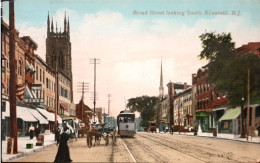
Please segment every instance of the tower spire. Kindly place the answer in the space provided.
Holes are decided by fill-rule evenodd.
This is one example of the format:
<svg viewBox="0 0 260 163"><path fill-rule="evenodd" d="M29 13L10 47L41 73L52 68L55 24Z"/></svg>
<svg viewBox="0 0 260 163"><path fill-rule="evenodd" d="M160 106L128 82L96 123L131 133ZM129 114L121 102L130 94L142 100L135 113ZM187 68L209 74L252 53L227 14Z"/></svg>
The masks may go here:
<svg viewBox="0 0 260 163"><path fill-rule="evenodd" d="M64 33L68 32L67 31L67 29L66 24L67 26L66 17L66 11L65 11L64 24Z"/></svg>
<svg viewBox="0 0 260 163"><path fill-rule="evenodd" d="M67 31L69 37L70 35L70 30L69 17L68 18L68 22Z"/></svg>
<svg viewBox="0 0 260 163"><path fill-rule="evenodd" d="M52 18L51 27L51 32L54 32L53 20L53 16Z"/></svg>
<svg viewBox="0 0 260 163"><path fill-rule="evenodd" d="M58 33L57 20L56 22L56 33Z"/></svg>
<svg viewBox="0 0 260 163"><path fill-rule="evenodd" d="M161 67L160 80L159 94L159 98L162 99L164 94L163 80L163 76L162 65L162 59L161 62Z"/></svg>
<svg viewBox="0 0 260 163"><path fill-rule="evenodd" d="M48 11L47 24L47 34L51 33L50 32L50 24L49 15L49 11Z"/></svg>

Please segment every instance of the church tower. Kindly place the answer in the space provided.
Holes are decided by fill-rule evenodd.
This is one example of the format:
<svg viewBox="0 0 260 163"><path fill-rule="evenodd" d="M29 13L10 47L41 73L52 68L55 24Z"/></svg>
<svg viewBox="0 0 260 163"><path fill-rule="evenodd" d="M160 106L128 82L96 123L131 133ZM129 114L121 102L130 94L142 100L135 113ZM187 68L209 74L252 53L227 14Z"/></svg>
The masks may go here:
<svg viewBox="0 0 260 163"><path fill-rule="evenodd" d="M55 71L57 67L58 72L63 74L71 83L71 102L73 98L72 85L72 66L71 47L70 36L70 32L69 17L67 20L66 16L66 12L65 11L64 22L64 29L62 33L61 28L58 32L58 25L56 21L56 31L54 31L53 18L50 20L49 14L48 12L47 23L47 28L46 49L46 62L48 65L50 67Z"/></svg>
<svg viewBox="0 0 260 163"><path fill-rule="evenodd" d="M160 80L159 94L159 99L162 100L164 95L164 90L163 83L163 79L162 66L162 60L161 62L161 67Z"/></svg>

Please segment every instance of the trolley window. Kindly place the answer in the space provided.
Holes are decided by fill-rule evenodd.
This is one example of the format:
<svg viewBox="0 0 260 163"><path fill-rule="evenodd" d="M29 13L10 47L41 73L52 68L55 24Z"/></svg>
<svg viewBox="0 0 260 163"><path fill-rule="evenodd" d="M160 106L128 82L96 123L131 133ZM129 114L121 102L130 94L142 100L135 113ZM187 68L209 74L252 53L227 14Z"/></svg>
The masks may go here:
<svg viewBox="0 0 260 163"><path fill-rule="evenodd" d="M133 123L135 119L135 115L133 114L128 115L130 114L122 114L120 115L119 116L119 122L124 123Z"/></svg>

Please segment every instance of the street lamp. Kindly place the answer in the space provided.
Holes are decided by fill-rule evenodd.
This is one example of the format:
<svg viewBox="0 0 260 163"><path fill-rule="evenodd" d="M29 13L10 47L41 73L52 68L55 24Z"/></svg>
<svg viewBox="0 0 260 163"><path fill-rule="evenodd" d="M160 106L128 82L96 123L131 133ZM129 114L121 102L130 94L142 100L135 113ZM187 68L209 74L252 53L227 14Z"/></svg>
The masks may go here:
<svg viewBox="0 0 260 163"><path fill-rule="evenodd" d="M240 137L243 138L245 138L245 133L244 118L244 108L243 110L244 106L244 97L242 97L241 100L241 133Z"/></svg>

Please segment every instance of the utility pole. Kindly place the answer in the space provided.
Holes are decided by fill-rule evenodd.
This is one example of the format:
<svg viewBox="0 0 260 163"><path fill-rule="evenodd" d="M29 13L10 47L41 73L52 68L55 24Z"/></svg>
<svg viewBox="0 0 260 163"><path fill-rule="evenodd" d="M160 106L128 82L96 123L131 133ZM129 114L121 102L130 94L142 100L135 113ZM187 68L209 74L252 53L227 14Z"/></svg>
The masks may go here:
<svg viewBox="0 0 260 163"><path fill-rule="evenodd" d="M99 64L100 63L100 59L92 58L94 59L90 59L90 64L94 64L94 102L93 100L94 108L94 122L95 120L95 112L96 98L96 64Z"/></svg>
<svg viewBox="0 0 260 163"><path fill-rule="evenodd" d="M247 110L247 140L248 142L249 130L249 122L250 114L249 116L250 112L250 70L248 67L248 95Z"/></svg>
<svg viewBox="0 0 260 163"><path fill-rule="evenodd" d="M17 119L16 100L16 89L17 81L16 66L17 68L16 62L17 64L15 57L15 19L14 6L14 2L15 1L11 0L9 2L9 24L10 36L9 45L10 51L9 49L10 68L9 90L10 110L10 137L14 139L13 150L13 154L17 154L18 153L17 144Z"/></svg>
<svg viewBox="0 0 260 163"><path fill-rule="evenodd" d="M81 119L83 123L84 121L84 110L83 106L84 94L85 92L89 92L88 91L89 86L87 85L90 83L82 82L78 82L79 85L77 86L79 87L77 91L80 92L78 91L82 92L81 105L81 116L82 114Z"/></svg>
<svg viewBox="0 0 260 163"><path fill-rule="evenodd" d="M55 59L56 65L55 74L56 74L55 78L56 82L56 88L55 97L56 101L55 114L55 127L54 125L55 129L54 127L55 133L55 140L56 142L57 134L57 128L58 126L57 115L59 111L59 79L58 64L58 56L56 55Z"/></svg>
<svg viewBox="0 0 260 163"><path fill-rule="evenodd" d="M110 114L110 105L111 99L110 101L111 94L107 94L108 100L108 118Z"/></svg>

